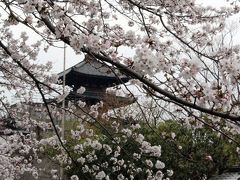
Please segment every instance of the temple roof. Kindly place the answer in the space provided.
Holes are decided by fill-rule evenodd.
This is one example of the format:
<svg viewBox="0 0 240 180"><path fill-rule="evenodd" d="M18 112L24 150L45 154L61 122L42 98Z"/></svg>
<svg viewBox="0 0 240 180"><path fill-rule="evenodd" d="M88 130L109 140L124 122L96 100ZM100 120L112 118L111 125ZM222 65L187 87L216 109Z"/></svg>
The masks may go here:
<svg viewBox="0 0 240 180"><path fill-rule="evenodd" d="M86 56L84 60L81 62L72 67L65 70L66 80L66 85L73 86L77 88L81 86L90 87L111 87L119 84L126 83L130 78L122 74L121 74L113 67L105 64L96 59L91 58L90 56ZM59 79L63 79L64 72L62 72L57 75L59 75Z"/></svg>
<svg viewBox="0 0 240 180"><path fill-rule="evenodd" d="M219 175L213 176L215 177L210 178L210 180L236 180L240 179L240 168L239 166L236 166L229 168L227 171Z"/></svg>

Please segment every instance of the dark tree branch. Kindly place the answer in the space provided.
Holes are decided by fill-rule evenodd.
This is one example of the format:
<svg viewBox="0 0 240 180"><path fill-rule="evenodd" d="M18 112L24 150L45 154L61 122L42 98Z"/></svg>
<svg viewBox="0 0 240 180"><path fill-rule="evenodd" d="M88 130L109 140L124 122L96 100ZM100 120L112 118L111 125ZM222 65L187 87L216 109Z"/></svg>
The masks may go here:
<svg viewBox="0 0 240 180"><path fill-rule="evenodd" d="M54 122L52 115L48 106L48 104L44 94L42 91L41 85L42 83L37 79L36 78L32 73L17 60L13 58L11 59L29 76L34 82L42 98L44 104L47 110L48 114L49 117L53 126L53 128L61 145L66 152L70 158L76 165L78 164L75 160L71 155L69 151L65 146L59 134ZM12 54L11 53L7 47L0 41L0 47L5 51L7 55L11 57Z"/></svg>
<svg viewBox="0 0 240 180"><path fill-rule="evenodd" d="M240 116L232 115L228 113L219 112L212 109L205 108L194 103L189 102L170 93L169 92L162 89L150 81L142 75L138 73L132 69L116 61L114 61L104 53L100 54L100 53L93 52L89 49L84 47L80 50L83 52L95 57L96 58L100 60L111 64L117 67L119 70L133 78L137 79L143 83L150 88L159 93L180 104L187 107L206 113L212 115L231 120L235 122L240 121ZM42 16L42 20L52 33L55 33L55 29L51 22L46 18ZM70 41L69 38L63 37L63 36L59 39L70 45Z"/></svg>

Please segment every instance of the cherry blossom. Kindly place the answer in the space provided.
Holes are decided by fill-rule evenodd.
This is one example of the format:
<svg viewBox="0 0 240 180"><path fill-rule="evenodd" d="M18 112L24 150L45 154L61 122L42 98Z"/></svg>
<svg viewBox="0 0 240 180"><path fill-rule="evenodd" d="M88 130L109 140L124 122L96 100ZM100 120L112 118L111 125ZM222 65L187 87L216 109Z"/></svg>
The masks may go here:
<svg viewBox="0 0 240 180"><path fill-rule="evenodd" d="M238 1L227 1L224 7L217 8L200 4L194 0L175 1L171 0L159 1L122 0L112 1L103 0L95 1L80 0L58 1L32 0L18 0L16 1L1 1L0 46L1 95L0 99L1 121L10 120L3 130L3 137L7 137L0 146L0 178L13 179L27 172L37 179L41 174L37 164L43 163L40 156L50 149L57 153L51 158L61 164L65 171L79 164L79 171L97 179L132 179L142 173L146 179L166 179L174 174L170 167L165 167L165 162L161 161L162 150L161 145L153 145L147 141L143 133L139 132L142 123L147 124L154 134L154 127L161 121L173 119L189 128L196 129L207 125L222 135L237 143L231 136L240 132L239 125L240 114L239 107L239 79L240 70L239 45L233 42L232 30L227 32L229 19L236 17L240 10ZM43 64L39 63L40 54L52 47L57 47L63 42L77 54L86 54L108 65L113 69L117 69L127 77L132 78L128 84L122 85L125 97L139 96L132 105L115 109L104 109L109 102L102 101L90 106L83 99L79 99L75 102L68 100L64 108L62 104L74 89L70 86L63 89L57 75L51 74L51 70L54 65L50 62ZM76 123L69 131L69 137L64 138L59 134L65 131L59 126L62 116L67 116L70 122ZM53 179L58 179L60 175L58 170L52 169L50 173ZM165 133L158 136L170 137L173 142L178 138L174 133L169 134ZM116 88L107 88L107 93L118 95ZM9 102L9 94L14 94L16 100L14 104ZM125 145L131 142L136 149L124 149ZM81 86L76 93L83 95L86 89ZM79 174L71 174L70 179L80 179ZM123 159L123 154L128 154L132 159ZM34 96L40 96L40 101L35 103ZM101 159L100 153L106 155L106 159ZM182 146L178 145L177 149L181 152ZM51 136L42 136L42 134L51 134ZM115 171L113 175L108 171ZM127 169L126 173L121 172Z"/></svg>

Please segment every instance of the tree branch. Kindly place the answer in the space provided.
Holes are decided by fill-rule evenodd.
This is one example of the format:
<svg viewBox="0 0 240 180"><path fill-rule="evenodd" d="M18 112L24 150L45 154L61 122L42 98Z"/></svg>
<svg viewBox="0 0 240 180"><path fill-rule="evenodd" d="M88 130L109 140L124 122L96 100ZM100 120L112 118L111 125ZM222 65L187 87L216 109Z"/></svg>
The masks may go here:
<svg viewBox="0 0 240 180"><path fill-rule="evenodd" d="M184 106L197 110L205 113L223 118L231 120L235 122L240 120L240 116L231 115L228 113L224 113L220 112L210 109L199 106L194 103L189 102L181 98L179 98L169 92L162 89L150 81L142 75L138 73L132 69L118 62L114 61L109 57L106 54L102 55L99 53L93 52L89 49L85 47L84 46L81 50L81 51L90 55L98 59L111 64L117 67L119 70L133 78L137 79L143 83L150 88L159 93L178 103L183 105ZM55 28L50 21L46 18L42 17L42 20L52 33L55 33ZM70 42L69 38L63 37L63 36L59 38L70 46Z"/></svg>

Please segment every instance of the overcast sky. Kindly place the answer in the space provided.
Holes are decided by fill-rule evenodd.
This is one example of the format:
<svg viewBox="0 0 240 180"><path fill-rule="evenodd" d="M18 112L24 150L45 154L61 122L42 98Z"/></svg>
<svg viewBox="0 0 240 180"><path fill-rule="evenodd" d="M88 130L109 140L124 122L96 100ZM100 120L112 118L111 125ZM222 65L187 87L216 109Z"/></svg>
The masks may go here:
<svg viewBox="0 0 240 180"><path fill-rule="evenodd" d="M47 53L46 53L42 51L41 52L39 55L39 62L43 63L48 61L52 61L53 63L53 67L52 72L54 73L58 73L62 71L63 69L63 49L51 47ZM76 55L71 48L67 48L67 60L66 67L68 68L76 64L82 60L83 59L83 55ZM220 7L226 5L226 1L224 0L196 0L196 3L208 6ZM133 52L130 51L125 49L120 52L125 55L128 55ZM240 37L239 35L236 35L236 37Z"/></svg>
<svg viewBox="0 0 240 180"><path fill-rule="evenodd" d="M63 71L63 49L54 47L51 47L47 53L42 50L39 55L38 58L38 63L45 63L49 61L51 61L53 64L53 68L51 72L56 74L62 71ZM76 55L71 48L68 47L67 49L66 62L66 68L68 68L78 63L84 59L83 55ZM226 4L225 0L196 0L196 3L199 4L209 6L220 7L225 5ZM127 49L126 48L119 52L125 56L130 56L133 54L133 50ZM32 38L29 38L35 40L39 36L35 35L28 30L26 30L26 31L31 34L28 35ZM235 35L235 38L238 43L240 38L240 33L239 33ZM15 30L13 26L13 32L17 35L18 33L18 36L20 32ZM237 17L233 20L236 21L236 19L239 23L238 17ZM20 28L18 29L27 29L24 27ZM59 45L63 46L63 43L59 44ZM14 94L9 95L12 97ZM13 101L15 101L14 99L13 97ZM232 20L228 21L231 22Z"/></svg>

